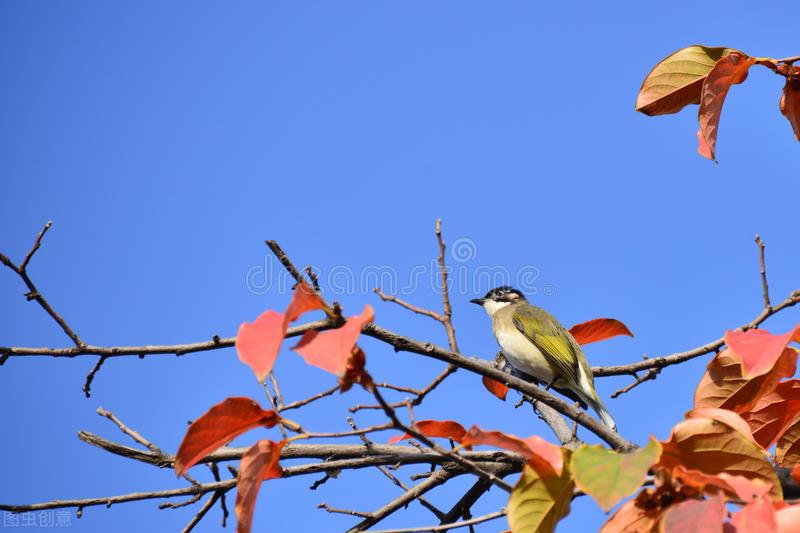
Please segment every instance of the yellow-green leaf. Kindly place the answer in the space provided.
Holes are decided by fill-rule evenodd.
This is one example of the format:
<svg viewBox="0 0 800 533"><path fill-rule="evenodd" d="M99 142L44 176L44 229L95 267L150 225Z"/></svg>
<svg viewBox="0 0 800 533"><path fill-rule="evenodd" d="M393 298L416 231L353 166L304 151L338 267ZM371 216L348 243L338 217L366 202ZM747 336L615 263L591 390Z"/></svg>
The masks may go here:
<svg viewBox="0 0 800 533"><path fill-rule="evenodd" d="M676 113L687 105L700 103L704 79L720 58L738 50L722 47L709 47L698 45L693 45L677 51L658 63L646 77L637 96L636 110L647 115L658 115Z"/></svg>
<svg viewBox="0 0 800 533"><path fill-rule="evenodd" d="M570 505L573 494L574 484L570 470L565 467L559 476L555 475L552 469L547 468L540 471L529 463L524 466L522 475L512 491L507 507L509 524L513 533L548 533L554 531L558 521L569 513ZM569 460L565 457L564 464Z"/></svg>
<svg viewBox="0 0 800 533"><path fill-rule="evenodd" d="M603 510L607 512L624 498L633 494L645 481L649 468L659 459L662 449L661 444L653 437L645 447L631 453L621 453L595 445L583 445L573 453L571 464L576 486L594 499Z"/></svg>

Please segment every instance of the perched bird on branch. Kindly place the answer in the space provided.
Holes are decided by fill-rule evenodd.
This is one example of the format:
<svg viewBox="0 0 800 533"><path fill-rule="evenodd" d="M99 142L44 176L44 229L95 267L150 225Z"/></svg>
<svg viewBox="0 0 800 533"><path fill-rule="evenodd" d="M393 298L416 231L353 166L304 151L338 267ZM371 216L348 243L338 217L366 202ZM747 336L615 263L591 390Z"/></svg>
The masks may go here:
<svg viewBox="0 0 800 533"><path fill-rule="evenodd" d="M482 298L472 299L471 303L480 304L492 319L493 332L509 363L517 370L531 377L548 388L552 387L572 398L577 397L581 403L594 409L606 425L616 431L615 422L603 404L594 388L593 375L587 360L580 346L569 332L551 315L543 309L530 304L521 292L509 286L502 286L491 290Z"/></svg>

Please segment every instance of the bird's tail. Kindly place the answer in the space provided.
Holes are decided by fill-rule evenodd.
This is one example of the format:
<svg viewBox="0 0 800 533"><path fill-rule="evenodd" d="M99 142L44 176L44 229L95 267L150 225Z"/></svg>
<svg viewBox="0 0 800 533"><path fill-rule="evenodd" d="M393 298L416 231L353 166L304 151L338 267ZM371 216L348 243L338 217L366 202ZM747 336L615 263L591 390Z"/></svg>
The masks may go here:
<svg viewBox="0 0 800 533"><path fill-rule="evenodd" d="M615 422L610 414L601 401L596 396L592 401L588 402L591 407L595 410L602 420L612 431L616 431L616 426Z"/></svg>
<svg viewBox="0 0 800 533"><path fill-rule="evenodd" d="M589 405L598 414L601 419L612 431L616 431L616 424L608 411L600 399L594 387L592 378L587 368L582 366L580 370L578 387L574 389L585 403Z"/></svg>

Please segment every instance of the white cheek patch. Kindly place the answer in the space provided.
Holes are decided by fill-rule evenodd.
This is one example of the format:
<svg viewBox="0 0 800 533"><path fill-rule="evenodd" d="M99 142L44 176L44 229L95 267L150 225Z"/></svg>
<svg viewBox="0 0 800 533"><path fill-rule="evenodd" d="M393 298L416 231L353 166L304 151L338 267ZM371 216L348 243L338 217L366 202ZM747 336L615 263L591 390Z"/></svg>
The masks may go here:
<svg viewBox="0 0 800 533"><path fill-rule="evenodd" d="M499 302L491 300L485 301L483 306L489 316L492 316L503 307L510 305L510 302Z"/></svg>

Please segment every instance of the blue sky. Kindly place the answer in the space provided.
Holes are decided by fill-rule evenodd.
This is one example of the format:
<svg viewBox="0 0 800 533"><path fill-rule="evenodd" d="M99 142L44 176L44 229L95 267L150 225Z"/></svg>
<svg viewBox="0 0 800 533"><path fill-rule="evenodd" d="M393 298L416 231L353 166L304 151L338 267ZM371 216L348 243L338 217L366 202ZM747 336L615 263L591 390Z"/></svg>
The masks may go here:
<svg viewBox="0 0 800 533"><path fill-rule="evenodd" d="M782 79L755 67L746 83L731 89L720 126L717 165L696 155L696 110L654 119L633 112L636 93L647 70L673 50L694 43L737 47L752 55L782 57L800 53L784 17L794 3L694 2L619 4L504 2L136 2L7 2L0 3L0 250L19 260L47 220L55 223L29 270L42 291L84 339L95 344L181 343L235 334L238 324L289 301L263 239L277 239L299 265L314 263L350 315L370 302L381 325L418 338L446 343L438 325L379 301L370 291L381 271L419 305L437 307L438 295L430 287L435 218L443 217L446 239L466 255L450 258L459 288L452 295L458 339L463 352L491 359L496 349L485 313L467 302L490 287L480 272L504 272L567 325L603 315L622 319L637 335L588 347L592 364L622 363L696 347L753 318L762 305L754 233L764 237L773 299L780 300L798 286L796 204L800 148L777 107ZM76 432L84 429L127 444L126 436L94 412L101 405L168 451L175 451L188 421L229 395L264 397L248 368L239 363L233 349L202 354L109 360L95 379L91 400L80 389L95 360L12 359L0 369L2 502L29 502L179 487L173 474L106 454L77 441ZM370 512L399 493L377 472L359 470L309 492L310 478L271 481L261 491L255 530L343 530L355 521L314 509L318 502ZM602 378L597 385L624 436L643 444L651 433L663 439L689 406L707 359L676 367L616 400L607 397L631 378ZM417 418L447 418L517 433L551 435L529 411L490 398L476 377L460 371L416 410ZM0 273L0 345L67 346L69 341L38 307L25 301L21 281L6 269ZM161 510L152 501L87 510L71 523L74 531L178 531L198 509ZM442 366L367 340L368 367L376 379L423 387ZM286 399L297 399L331 386L333 380L286 350L275 367ZM303 425L316 431L346 429L347 407L370 399L356 389L296 415ZM559 530L596 529L604 513L583 497ZM381 527L432 524L428 512L414 504ZM449 507L470 484L466 477L429 496L440 507ZM766 324L781 333L800 319L794 309ZM473 510L477 514L503 506L503 495L494 490ZM220 515L215 508L198 530L217 531ZM238 442L277 435L263 430ZM361 426L379 418L361 413Z"/></svg>

